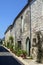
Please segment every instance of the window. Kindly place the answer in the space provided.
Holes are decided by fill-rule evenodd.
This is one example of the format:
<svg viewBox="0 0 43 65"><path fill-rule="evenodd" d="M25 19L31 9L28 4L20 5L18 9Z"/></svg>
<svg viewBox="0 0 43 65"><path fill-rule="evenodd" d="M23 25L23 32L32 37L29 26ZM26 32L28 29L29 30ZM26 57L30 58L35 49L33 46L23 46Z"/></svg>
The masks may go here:
<svg viewBox="0 0 43 65"><path fill-rule="evenodd" d="M22 28L22 33L23 31L24 25L24 21L23 16L21 16Z"/></svg>
<svg viewBox="0 0 43 65"><path fill-rule="evenodd" d="M22 49L21 48L21 41L18 41L18 48Z"/></svg>

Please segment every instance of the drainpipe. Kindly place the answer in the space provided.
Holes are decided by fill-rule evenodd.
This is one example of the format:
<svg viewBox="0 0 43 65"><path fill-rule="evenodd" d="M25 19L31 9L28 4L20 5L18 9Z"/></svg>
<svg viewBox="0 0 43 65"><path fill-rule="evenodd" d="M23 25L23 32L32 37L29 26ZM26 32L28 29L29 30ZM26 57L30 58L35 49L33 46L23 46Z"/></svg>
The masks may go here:
<svg viewBox="0 0 43 65"><path fill-rule="evenodd" d="M28 0L28 4L30 8L30 57L31 55L31 6L30 2L32 1Z"/></svg>

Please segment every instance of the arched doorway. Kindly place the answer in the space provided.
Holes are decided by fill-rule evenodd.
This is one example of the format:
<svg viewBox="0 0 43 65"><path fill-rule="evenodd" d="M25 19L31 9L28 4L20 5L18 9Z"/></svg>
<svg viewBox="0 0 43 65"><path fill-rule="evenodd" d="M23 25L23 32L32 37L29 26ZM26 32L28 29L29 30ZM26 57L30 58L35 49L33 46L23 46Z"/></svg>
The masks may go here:
<svg viewBox="0 0 43 65"><path fill-rule="evenodd" d="M29 37L27 37L26 42L26 51L28 56L30 56L30 41Z"/></svg>

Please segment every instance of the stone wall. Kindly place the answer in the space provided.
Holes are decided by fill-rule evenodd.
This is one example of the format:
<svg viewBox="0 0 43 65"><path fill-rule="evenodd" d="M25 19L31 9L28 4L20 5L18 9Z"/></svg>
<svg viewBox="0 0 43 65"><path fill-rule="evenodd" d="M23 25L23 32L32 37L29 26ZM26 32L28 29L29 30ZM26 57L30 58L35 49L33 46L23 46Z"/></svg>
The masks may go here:
<svg viewBox="0 0 43 65"><path fill-rule="evenodd" d="M11 37L11 31L10 30L6 32L8 33L5 34L5 41L7 47L7 43L9 40L10 35Z"/></svg>
<svg viewBox="0 0 43 65"><path fill-rule="evenodd" d="M15 44L15 24L11 31L11 36L13 36L14 42L14 46Z"/></svg>
<svg viewBox="0 0 43 65"><path fill-rule="evenodd" d="M28 36L30 40L30 6L28 6L23 13L22 17L23 15L22 23L23 21L23 27L22 30L23 28L22 35L22 49L26 50L26 40Z"/></svg>
<svg viewBox="0 0 43 65"><path fill-rule="evenodd" d="M16 35L15 36L16 43L18 41L21 41L21 48L24 50L26 50L26 40L28 36L30 39L30 7L31 6L27 7L23 13L19 16L15 22L13 29L13 33L11 34L15 34L12 36ZM21 18L22 16L22 20ZM15 30L14 31L14 29L15 29Z"/></svg>
<svg viewBox="0 0 43 65"><path fill-rule="evenodd" d="M5 41L8 41L11 34L10 29L5 35Z"/></svg>
<svg viewBox="0 0 43 65"><path fill-rule="evenodd" d="M31 4L31 36L32 34L31 38L32 36L31 41L32 45L33 43L33 38L35 38L35 36L34 36L37 31L43 31L43 22L42 24L43 20L42 9L43 2L41 1L43 0L37 0ZM36 56L35 54L34 58ZM34 48L35 48L35 47L34 46ZM35 51L36 53L36 50Z"/></svg>
<svg viewBox="0 0 43 65"><path fill-rule="evenodd" d="M15 25L15 30L16 36L16 40L19 41L21 37L21 30L20 32L21 28L21 17L20 17L16 20Z"/></svg>

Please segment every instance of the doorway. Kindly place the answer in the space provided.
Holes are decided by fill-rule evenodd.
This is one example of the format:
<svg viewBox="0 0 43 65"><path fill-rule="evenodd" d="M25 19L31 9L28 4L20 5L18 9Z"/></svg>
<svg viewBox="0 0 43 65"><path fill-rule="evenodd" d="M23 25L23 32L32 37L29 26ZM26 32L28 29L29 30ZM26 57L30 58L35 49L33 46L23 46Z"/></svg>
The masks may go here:
<svg viewBox="0 0 43 65"><path fill-rule="evenodd" d="M26 51L28 56L30 56L30 41L29 37L27 37L26 42Z"/></svg>

